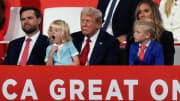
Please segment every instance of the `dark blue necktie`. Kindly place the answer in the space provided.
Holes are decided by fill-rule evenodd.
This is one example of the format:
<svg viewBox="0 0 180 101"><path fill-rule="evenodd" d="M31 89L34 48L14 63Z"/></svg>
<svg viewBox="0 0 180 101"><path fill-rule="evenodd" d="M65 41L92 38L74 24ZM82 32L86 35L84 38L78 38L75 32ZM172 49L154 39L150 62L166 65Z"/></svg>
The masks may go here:
<svg viewBox="0 0 180 101"><path fill-rule="evenodd" d="M113 0L109 10L109 12L104 24L103 29L104 30L106 30L108 26L112 16L113 10L117 0Z"/></svg>

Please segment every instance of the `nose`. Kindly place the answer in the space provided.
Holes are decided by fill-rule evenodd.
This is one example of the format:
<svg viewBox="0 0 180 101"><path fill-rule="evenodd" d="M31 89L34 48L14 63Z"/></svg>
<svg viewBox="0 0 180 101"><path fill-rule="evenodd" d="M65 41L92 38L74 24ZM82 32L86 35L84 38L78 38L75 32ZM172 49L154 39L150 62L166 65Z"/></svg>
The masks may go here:
<svg viewBox="0 0 180 101"><path fill-rule="evenodd" d="M87 22L88 21L84 20L82 21L81 22L82 27L83 26L87 26Z"/></svg>
<svg viewBox="0 0 180 101"><path fill-rule="evenodd" d="M29 22L28 18L27 20L26 18L23 22L25 23L23 24L28 24Z"/></svg>
<svg viewBox="0 0 180 101"><path fill-rule="evenodd" d="M142 11L139 15L140 20L142 18L144 18L144 13Z"/></svg>

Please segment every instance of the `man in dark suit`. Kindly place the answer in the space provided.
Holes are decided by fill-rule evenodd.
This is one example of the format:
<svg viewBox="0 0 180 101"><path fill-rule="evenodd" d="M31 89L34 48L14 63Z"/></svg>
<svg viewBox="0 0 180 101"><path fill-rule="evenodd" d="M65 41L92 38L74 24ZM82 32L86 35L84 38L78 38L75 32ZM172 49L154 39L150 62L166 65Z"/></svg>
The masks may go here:
<svg viewBox="0 0 180 101"><path fill-rule="evenodd" d="M86 7L82 9L81 14L81 23L80 21L81 27L81 31L72 34L73 41L76 47L80 54L80 61L81 65L116 65L120 64L119 49L119 43L117 39L110 35L106 32L100 29L101 28L102 20L102 13L98 9L90 7Z"/></svg>
<svg viewBox="0 0 180 101"><path fill-rule="evenodd" d="M112 11L109 9L113 8L111 9L113 10L111 15L112 15L110 22L108 23L108 27L104 29L104 30L113 35L121 42L122 42L126 41L126 37L133 32L134 13L137 5L140 0L99 0L97 8L101 10L103 14L103 21L104 19L103 28L108 18L108 14ZM113 7L110 6L113 5ZM116 1L115 3L113 2Z"/></svg>
<svg viewBox="0 0 180 101"><path fill-rule="evenodd" d="M47 37L41 34L39 30L39 26L41 22L41 15L40 11L36 8L32 7L22 7L20 11L20 18L23 31L26 33L25 37L19 38L10 42L8 48L7 55L3 64L6 65L43 65L45 64L44 60L46 48L48 46L49 42Z"/></svg>

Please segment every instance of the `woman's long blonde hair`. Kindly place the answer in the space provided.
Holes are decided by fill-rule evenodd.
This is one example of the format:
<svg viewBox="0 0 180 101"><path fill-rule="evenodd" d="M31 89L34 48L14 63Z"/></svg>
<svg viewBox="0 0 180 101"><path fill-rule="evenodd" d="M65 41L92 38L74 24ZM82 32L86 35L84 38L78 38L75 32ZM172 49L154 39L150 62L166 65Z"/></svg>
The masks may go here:
<svg viewBox="0 0 180 101"><path fill-rule="evenodd" d="M136 20L137 20L141 19L139 18L139 14L140 10L139 10L141 5L144 4L150 5L148 6L151 8L152 12L152 18L153 22L155 25L155 33L152 37L153 40L160 42L160 38L163 33L165 30L162 25L162 20L159 9L158 8L156 4L151 0L141 0L137 6L135 14Z"/></svg>
<svg viewBox="0 0 180 101"><path fill-rule="evenodd" d="M63 44L66 44L67 42L72 40L72 38L70 34L69 26L68 25L65 21L61 20L56 20L52 22L49 27L48 31L48 35L51 36L50 33L51 33L52 28L56 28L61 30L62 32L62 39L61 39ZM50 43L52 43L51 37L50 38Z"/></svg>
<svg viewBox="0 0 180 101"><path fill-rule="evenodd" d="M164 11L167 17L169 17L169 16L171 12L171 10L174 0L167 0L165 4L165 8Z"/></svg>

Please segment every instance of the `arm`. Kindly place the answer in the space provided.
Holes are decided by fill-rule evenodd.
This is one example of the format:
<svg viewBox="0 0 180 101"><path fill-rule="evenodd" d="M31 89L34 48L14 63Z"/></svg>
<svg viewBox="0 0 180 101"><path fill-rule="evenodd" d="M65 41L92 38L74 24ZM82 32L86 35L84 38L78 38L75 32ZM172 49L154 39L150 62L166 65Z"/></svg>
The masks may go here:
<svg viewBox="0 0 180 101"><path fill-rule="evenodd" d="M59 46L53 46L49 55L48 59L46 63L46 65L53 65L53 54L57 51L58 47Z"/></svg>
<svg viewBox="0 0 180 101"><path fill-rule="evenodd" d="M78 55L74 55L76 56L72 56L73 62L72 66L73 65L80 65L80 61Z"/></svg>
<svg viewBox="0 0 180 101"><path fill-rule="evenodd" d="M161 46L159 47L157 47L155 52L157 52L159 53L156 53L155 62L154 66L155 65L164 65L164 59L163 50Z"/></svg>
<svg viewBox="0 0 180 101"><path fill-rule="evenodd" d="M165 65L173 65L174 63L174 56L175 52L174 43L173 36L171 32L165 31L162 35L162 37L160 41L161 41L161 45L163 46L164 62Z"/></svg>

